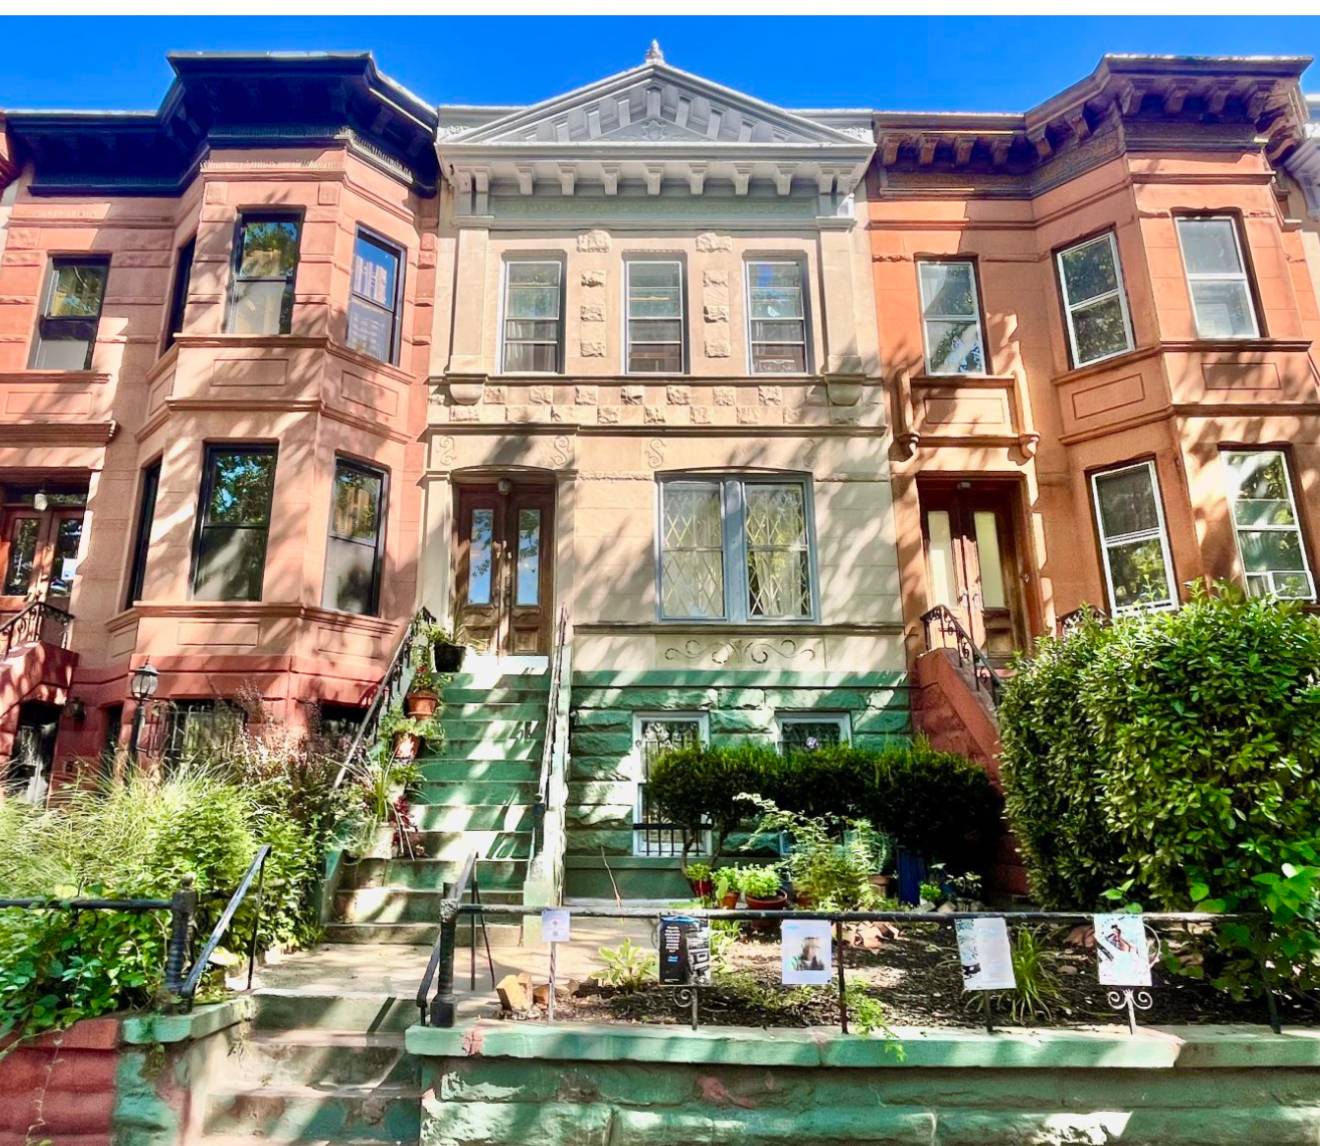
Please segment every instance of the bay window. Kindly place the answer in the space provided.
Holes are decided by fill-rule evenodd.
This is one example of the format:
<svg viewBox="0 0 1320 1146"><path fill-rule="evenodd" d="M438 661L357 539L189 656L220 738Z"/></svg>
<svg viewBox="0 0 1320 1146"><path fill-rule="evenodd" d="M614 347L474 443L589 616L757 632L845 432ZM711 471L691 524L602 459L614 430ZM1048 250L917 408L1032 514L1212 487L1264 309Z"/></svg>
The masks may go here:
<svg viewBox="0 0 1320 1146"><path fill-rule="evenodd" d="M106 257L77 256L52 258L30 361L30 369L81 371L90 369L98 330L110 261Z"/></svg>
<svg viewBox="0 0 1320 1146"><path fill-rule="evenodd" d="M235 600L260 601L262 593L276 459L275 446L249 446L213 445L207 447L193 557L192 598L213 601Z"/></svg>
<svg viewBox="0 0 1320 1146"><path fill-rule="evenodd" d="M1132 350L1134 345L1116 239L1111 231L1058 252L1057 259L1072 361L1077 368Z"/></svg>
<svg viewBox="0 0 1320 1146"><path fill-rule="evenodd" d="M399 313L401 308L400 274L401 254L398 249L360 230L355 239L347 321L347 346L382 362L393 364L397 362Z"/></svg>
<svg viewBox="0 0 1320 1146"><path fill-rule="evenodd" d="M1228 476L1228 494L1237 545L1248 592L1254 596L1274 596L1307 600L1315 599L1314 583L1307 560L1285 454L1279 450L1228 450L1221 454Z"/></svg>
<svg viewBox="0 0 1320 1146"><path fill-rule="evenodd" d="M663 480L660 489L660 535L659 594L661 619L746 621L809 620L815 616L814 550L808 481L800 478L705 477L693 475Z"/></svg>
<svg viewBox="0 0 1320 1146"><path fill-rule="evenodd" d="M226 333L261 336L291 333L294 290L300 248L301 218L295 215L248 213L240 216L235 236L231 287Z"/></svg>
<svg viewBox="0 0 1320 1146"><path fill-rule="evenodd" d="M375 616L378 608L384 535L385 475L382 471L342 458L336 462L322 604L324 608Z"/></svg>
<svg viewBox="0 0 1320 1146"><path fill-rule="evenodd" d="M1176 224L1197 331L1201 338L1255 338L1259 333L1253 298L1243 257L1236 220L1228 216L1191 216L1177 218Z"/></svg>
<svg viewBox="0 0 1320 1146"><path fill-rule="evenodd" d="M1115 615L1150 608L1172 608L1177 602L1171 558L1154 463L1147 461L1092 475L1092 492L1101 545L1102 559L1111 609Z"/></svg>

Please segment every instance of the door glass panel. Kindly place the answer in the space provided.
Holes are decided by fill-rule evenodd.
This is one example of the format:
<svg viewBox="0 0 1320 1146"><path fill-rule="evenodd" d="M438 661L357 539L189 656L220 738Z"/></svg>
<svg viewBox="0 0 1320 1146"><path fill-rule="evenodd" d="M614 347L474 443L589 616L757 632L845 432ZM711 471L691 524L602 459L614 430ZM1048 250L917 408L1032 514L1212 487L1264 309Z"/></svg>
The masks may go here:
<svg viewBox="0 0 1320 1146"><path fill-rule="evenodd" d="M26 594L31 584L41 520L32 516L14 519L10 534L10 545L3 590L5 595L21 596Z"/></svg>
<svg viewBox="0 0 1320 1146"><path fill-rule="evenodd" d="M468 605L490 605L492 596L493 531L494 515L493 509L474 509L472 515L472 523L469 552Z"/></svg>
<svg viewBox="0 0 1320 1146"><path fill-rule="evenodd" d="M51 579L50 590L52 595L66 596L71 592L73 579L76 573L83 520L79 518L65 518L59 521Z"/></svg>
<svg viewBox="0 0 1320 1146"><path fill-rule="evenodd" d="M517 574L515 604L520 605L535 605L539 603L540 568L541 560L541 540L540 536L541 514L540 509L521 509L518 516Z"/></svg>
<svg viewBox="0 0 1320 1146"><path fill-rule="evenodd" d="M973 514L981 583L982 605L988 608L1003 608L1007 605L998 535L997 514L992 511L977 511Z"/></svg>
<svg viewBox="0 0 1320 1146"><path fill-rule="evenodd" d="M930 511L927 515L928 545L927 551L928 579L932 606L941 605L953 607L957 599L956 574L950 516L947 511Z"/></svg>

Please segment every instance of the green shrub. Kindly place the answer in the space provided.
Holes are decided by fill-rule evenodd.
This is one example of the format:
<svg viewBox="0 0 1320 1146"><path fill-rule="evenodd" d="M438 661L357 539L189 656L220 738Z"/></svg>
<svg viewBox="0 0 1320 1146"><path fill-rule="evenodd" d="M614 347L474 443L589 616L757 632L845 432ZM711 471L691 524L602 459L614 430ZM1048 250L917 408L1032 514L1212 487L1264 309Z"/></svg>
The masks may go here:
<svg viewBox="0 0 1320 1146"><path fill-rule="evenodd" d="M1019 838L1033 841L1028 856L1034 888L1052 906L1091 907L1096 884L1112 880L1117 894L1165 910L1226 909L1267 915L1274 935L1238 923L1217 929L1221 948L1209 966L1216 983L1238 992L1258 984L1258 955L1308 990L1316 986L1320 939L1314 926L1320 879L1320 624L1295 604L1248 598L1229 586L1211 594L1199 590L1181 611L1126 618L1041 644L1038 659L1053 664L1076 659L1068 690L1027 662L1009 685L1000 720L1010 757L1003 774ZM1063 848L1076 851L1078 873L1094 868L1095 879L1072 879L1089 897L1069 902L1070 883L1050 883L1043 865ZM1048 790L1056 727L1080 739L1059 752L1063 795ZM1073 710L1050 721L1042 718L1037 690L1050 692L1050 703ZM1090 735L1091 783L1081 785L1081 729ZM1076 654L1056 647L1080 641Z"/></svg>
<svg viewBox="0 0 1320 1146"><path fill-rule="evenodd" d="M669 821L683 828L689 840L699 837L708 828L713 835L713 855L719 855L729 834L756 809L743 793L760 791L762 775L779 759L777 753L762 747L713 747L696 745L670 750L659 755L651 765L647 786L648 795Z"/></svg>

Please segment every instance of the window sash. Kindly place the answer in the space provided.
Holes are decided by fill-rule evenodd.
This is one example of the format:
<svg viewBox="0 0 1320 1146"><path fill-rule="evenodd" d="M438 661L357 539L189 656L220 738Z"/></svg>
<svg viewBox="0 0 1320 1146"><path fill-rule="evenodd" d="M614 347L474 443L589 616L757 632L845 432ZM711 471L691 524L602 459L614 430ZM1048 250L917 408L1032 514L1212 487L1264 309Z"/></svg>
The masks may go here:
<svg viewBox="0 0 1320 1146"><path fill-rule="evenodd" d="M191 583L193 599L201 600L261 600L273 500L277 451L275 447L214 445L207 447L193 550ZM261 518L250 520L212 520L212 503L221 457L269 457L268 486ZM234 568L231 559L236 556L248 562L248 568ZM220 558L231 558L228 565L220 565Z"/></svg>
<svg viewBox="0 0 1320 1146"><path fill-rule="evenodd" d="M195 255L195 235L180 247L176 257L175 274L172 286L170 307L163 341L162 352L172 347L178 334L181 333L190 285L191 273Z"/></svg>
<svg viewBox="0 0 1320 1146"><path fill-rule="evenodd" d="M104 304L110 258L78 256L51 259L29 365L33 369L80 370L90 369ZM58 314L53 311L62 270L78 268L100 272L95 313L79 314ZM82 344L83 353L78 355L75 346Z"/></svg>
<svg viewBox="0 0 1320 1146"><path fill-rule="evenodd" d="M727 476L704 478L689 475L660 481L656 548L657 562L657 610L660 620L693 622L804 623L814 621L819 614L818 583L812 485L809 478L769 475L755 478ZM715 545L674 547L665 544L666 500L671 492L685 489L717 490L721 516L719 552L723 577L723 610L717 615L691 615L667 611L666 565L669 554L693 551L716 552ZM787 545L752 545L747 534L747 491L758 487L795 487L800 492L803 521L802 541ZM801 568L806 611L801 613L766 614L753 612L751 598L752 566L755 557L766 554L783 554Z"/></svg>
<svg viewBox="0 0 1320 1146"><path fill-rule="evenodd" d="M809 372L810 366L807 321L807 294L803 262L795 259L753 259L745 263L745 295L749 357L749 372L753 374L797 374ZM756 314L756 295L783 291L783 287L758 289L755 285L756 270L761 267L792 267L797 277L797 314L770 317ZM761 365L766 358L775 358L773 347L801 348L801 363L788 370L768 369ZM757 326L771 322L779 328L776 337L765 337L766 332Z"/></svg>
<svg viewBox="0 0 1320 1146"><path fill-rule="evenodd" d="M918 261L918 284L921 307L926 369L930 376L957 376L980 375L988 372L980 310L980 302L974 261L967 259L932 259ZM934 360L932 351L936 341L931 334L931 325L940 322L957 323L970 323L975 327L976 339L975 344L981 363L980 369L971 371L940 369ZM925 277L921 272L925 266L964 266L967 270L971 307L969 313L944 313L930 310L933 299L928 298Z"/></svg>
<svg viewBox="0 0 1320 1146"><path fill-rule="evenodd" d="M294 290L301 253L302 221L301 216L290 214L246 213L239 216L236 228L231 271L231 286L226 328L226 333L239 333L258 337L291 333ZM284 273L263 275L243 271L248 228L264 224L286 224L294 227L294 244L292 264ZM247 288L264 285L281 285L280 306L274 329L264 329L270 323L263 323L263 329L239 328L244 316L241 305L249 298ZM266 318L259 306L254 317ZM260 297L260 292L254 292L253 299Z"/></svg>
<svg viewBox="0 0 1320 1146"><path fill-rule="evenodd" d="M684 832L677 826L655 820L646 793L650 765L663 742L646 737L647 726L669 725L683 730L682 739L672 739L667 743L677 746L693 743L709 744L709 718L704 712L679 712L635 713L633 720L633 770L636 777L633 842L633 855L659 857L677 857L683 854ZM702 832L691 850L698 854L709 854L712 843L709 832Z"/></svg>
<svg viewBox="0 0 1320 1146"><path fill-rule="evenodd" d="M686 295L682 261L675 259L630 259L625 262L625 320L626 372L631 373L684 373L686 327L684 312ZM656 268L674 268L674 302L671 314L634 314L634 272L637 267ZM677 363L665 361L656 349L666 347L678 347ZM667 327L677 327L677 337L664 337Z"/></svg>
<svg viewBox="0 0 1320 1146"><path fill-rule="evenodd" d="M1158 477L1153 462L1148 461L1091 474L1093 510L1101 546L1102 565L1112 612L1117 615L1176 607L1177 601L1176 588ZM1108 478L1135 471L1144 471L1147 475L1157 515L1157 526L1118 534L1106 534L1102 504L1102 483ZM1159 541L1165 585L1165 597L1120 606L1114 580L1114 553L1119 550L1148 541Z"/></svg>
<svg viewBox="0 0 1320 1146"><path fill-rule="evenodd" d="M142 481L135 532L133 555L125 604L125 608L130 607L142 597L159 486L162 462L158 460L142 470Z"/></svg>
<svg viewBox="0 0 1320 1146"><path fill-rule="evenodd" d="M1129 352L1134 348L1134 339L1117 245L1113 231L1073 245L1056 252L1056 267L1063 302L1070 349L1073 365L1078 368ZM1077 313L1115 299L1119 301L1125 336L1125 346L1083 360L1078 349L1075 317ZM1107 245L1115 280L1115 287L1082 299L1073 300L1070 295L1064 261L1066 256L1102 242Z"/></svg>
<svg viewBox="0 0 1320 1146"><path fill-rule="evenodd" d="M1198 336L1202 338L1249 339L1259 337L1259 323L1246 265L1245 255L1236 219L1231 216L1185 216L1177 219L1176 227L1193 314ZM1223 282L1241 286L1244 306L1250 325L1246 332L1238 334L1206 333L1194 284L1202 282L1208 283ZM1185 243L1184 228L1194 226L1200 223L1225 223L1232 238L1238 267L1238 271L1196 272L1191 270Z"/></svg>
<svg viewBox="0 0 1320 1146"><path fill-rule="evenodd" d="M349 347L391 365L397 363L399 348L399 320L401 308L403 271L403 251L361 229L355 236L348 308L346 336ZM377 262L359 256L359 250L363 247L392 262L385 300L365 292L359 280L358 267L360 261L364 267L377 267ZM354 339L354 314L364 315L368 322L373 318L383 320L385 331L383 354L371 345L371 336L376 333L369 325L363 338Z"/></svg>
<svg viewBox="0 0 1320 1146"><path fill-rule="evenodd" d="M341 458L337 459L332 486L325 571L323 578L322 604L324 608L369 616L378 614L384 549L385 517L387 502L387 477L386 472ZM369 489L375 528L369 536L343 532L336 527L340 480L345 475L359 475L374 484L357 489ZM366 583L354 586L351 582L354 573L366 573Z"/></svg>
<svg viewBox="0 0 1320 1146"><path fill-rule="evenodd" d="M1264 595L1309 600L1315 600L1315 584L1298 513L1287 456L1282 450L1227 450L1223 455L1227 479L1227 491L1237 550L1245 584L1250 593L1256 584L1264 587ZM1261 458L1277 459L1282 469L1284 491L1291 521L1286 523L1238 521L1238 507L1245 500L1241 496L1240 481L1230 459ZM1279 533L1295 538L1301 569L1266 569L1250 570L1243 542L1244 535ZM1287 590L1287 582L1297 578L1303 578L1307 587L1304 596Z"/></svg>
<svg viewBox="0 0 1320 1146"><path fill-rule="evenodd" d="M505 260L505 279L503 301L501 368L503 372L557 374L563 372L564 311L563 264L557 260L517 258ZM555 317L543 316L513 315L511 304L520 285L543 290L551 285L555 287L557 304ZM521 347L551 346L554 350L554 366L550 371L511 367L512 352ZM520 284L513 281L510 272L514 266L532 266L553 267L555 271L553 284L543 283ZM526 337L518 334L518 324L554 324L554 337Z"/></svg>

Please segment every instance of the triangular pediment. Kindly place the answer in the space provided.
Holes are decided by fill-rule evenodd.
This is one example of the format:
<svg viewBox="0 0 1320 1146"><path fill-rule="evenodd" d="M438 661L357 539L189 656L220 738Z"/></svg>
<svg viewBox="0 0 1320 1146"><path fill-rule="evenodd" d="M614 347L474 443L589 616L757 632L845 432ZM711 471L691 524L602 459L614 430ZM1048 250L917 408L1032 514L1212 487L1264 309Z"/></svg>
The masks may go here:
<svg viewBox="0 0 1320 1146"><path fill-rule="evenodd" d="M449 142L465 145L543 145L671 142L781 146L858 144L856 137L678 69L652 58L643 65L563 95L499 117L490 122L449 136Z"/></svg>

